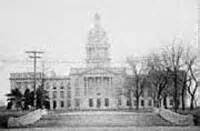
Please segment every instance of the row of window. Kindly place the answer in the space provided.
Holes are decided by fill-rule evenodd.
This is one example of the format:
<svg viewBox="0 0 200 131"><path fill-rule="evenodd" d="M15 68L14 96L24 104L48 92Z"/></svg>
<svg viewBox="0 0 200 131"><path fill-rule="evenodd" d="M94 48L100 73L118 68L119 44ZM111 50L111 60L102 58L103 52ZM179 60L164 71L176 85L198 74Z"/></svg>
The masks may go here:
<svg viewBox="0 0 200 131"><path fill-rule="evenodd" d="M88 103L89 107L93 107L96 106L94 107L100 108L102 105L102 101L100 100L103 100L99 98L95 99L90 98L89 100L88 98ZM102 99L104 100L103 103L105 107L109 107L109 100L108 98L104 98L106 99ZM75 99L75 107L80 107L80 99ZM56 109L57 107L57 101L54 100L53 103L53 109ZM60 101L60 107L63 108L64 108L65 104L64 101ZM144 106L145 105L145 101L144 100L140 100L140 106ZM68 108L71 107L71 102L69 99L67 102L67 106ZM152 100L148 100L148 106L152 106ZM126 105L129 106L130 106L130 102L128 99ZM119 98L118 104L121 105L121 101ZM134 102L134 106L136 106L137 102L136 104L136 99ZM94 105L94 101L96 100L96 105Z"/></svg>
<svg viewBox="0 0 200 131"><path fill-rule="evenodd" d="M105 84L110 84L108 83L112 82L112 78L107 77L109 78L102 78L98 77L100 78L96 78L90 79L84 78L84 82L86 86L88 84L92 85L96 84L100 84L104 85Z"/></svg>
<svg viewBox="0 0 200 131"><path fill-rule="evenodd" d="M50 89L52 87L52 89L55 89L53 90L58 89L64 89L65 87L64 85L62 83L60 87L61 88L56 87L58 86L53 85L53 88L52 86L49 86L51 85L47 83L46 85L46 89ZM69 85L65 86L68 87L70 87L70 83L67 84Z"/></svg>
<svg viewBox="0 0 200 131"><path fill-rule="evenodd" d="M147 90L147 95L148 97L152 97L153 93L152 90ZM141 96L144 97L144 92L142 92Z"/></svg>
<svg viewBox="0 0 200 131"><path fill-rule="evenodd" d="M140 100L139 104L141 105L139 106L144 106L145 105L145 101L144 100ZM132 105L131 104L130 100L127 100L126 105L128 106ZM152 106L152 100L148 100L148 106ZM134 103L133 102L134 106L137 106L137 101L136 100L133 101ZM119 99L118 104L121 105L122 103L121 104L121 99Z"/></svg>
<svg viewBox="0 0 200 131"><path fill-rule="evenodd" d="M101 107L101 100L102 99L98 98L96 100L96 107ZM93 100L95 99L90 98L89 101L89 107L94 107L94 101ZM109 106L109 100L110 99L106 98L104 100L104 106L107 107Z"/></svg>
<svg viewBox="0 0 200 131"><path fill-rule="evenodd" d="M64 86L60 86L59 90L60 88L62 91L65 87ZM55 89L59 89L55 86L54 85L52 89L57 90ZM50 89L50 86L46 86L46 89Z"/></svg>
<svg viewBox="0 0 200 131"><path fill-rule="evenodd" d="M145 101L144 100L140 100L140 106L144 106L145 105ZM153 105L153 101L151 100L146 101L148 102L148 106L152 106ZM170 98L169 105L172 106L174 102L172 98L171 100ZM126 105L129 106L131 105L129 100L128 99ZM134 106L138 105L137 104L137 102L135 99L134 101ZM119 105L121 105L121 99L119 99L118 102Z"/></svg>
<svg viewBox="0 0 200 131"><path fill-rule="evenodd" d="M64 91L60 91L60 98L64 98L65 94ZM57 91L53 91L53 98L56 99L57 97Z"/></svg>
<svg viewBox="0 0 200 131"><path fill-rule="evenodd" d="M96 107L99 107L97 108L101 107L101 99L99 98L97 99L96 100ZM94 99L90 98L89 101L89 107L94 107ZM109 107L109 100L110 99L106 98L104 100L104 105L105 107ZM75 99L75 107L80 107L80 99ZM54 100L53 103L53 109L56 109L57 107L57 101ZM69 99L67 102L67 106L68 108L71 107L71 102ZM60 101L60 107L63 108L64 108L64 101Z"/></svg>
<svg viewBox="0 0 200 131"><path fill-rule="evenodd" d="M58 98L58 91L53 91L53 97L54 99ZM60 91L60 98L64 98L65 96L65 91ZM70 100L71 96L71 90L67 90L67 96Z"/></svg>
<svg viewBox="0 0 200 131"><path fill-rule="evenodd" d="M60 103L60 107L63 108L65 107L65 105L64 101L58 101L54 100L53 103L53 109L56 109L58 105L57 106L58 102ZM71 101L69 99L67 102L67 106L68 108L71 107Z"/></svg>
<svg viewBox="0 0 200 131"><path fill-rule="evenodd" d="M53 101L53 109L56 109L57 107L57 101ZM65 104L64 105L64 101L60 101L60 107L63 108L64 108Z"/></svg>

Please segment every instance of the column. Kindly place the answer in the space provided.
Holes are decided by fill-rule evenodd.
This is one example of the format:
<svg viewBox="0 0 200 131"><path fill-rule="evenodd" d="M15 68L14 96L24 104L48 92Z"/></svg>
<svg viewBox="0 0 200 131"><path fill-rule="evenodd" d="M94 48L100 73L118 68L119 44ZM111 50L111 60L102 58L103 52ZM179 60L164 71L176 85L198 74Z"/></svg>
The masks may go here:
<svg viewBox="0 0 200 131"><path fill-rule="evenodd" d="M104 76L102 78L102 87L105 87Z"/></svg>
<svg viewBox="0 0 200 131"><path fill-rule="evenodd" d="M97 77L97 87L101 86L100 85L100 77Z"/></svg>
<svg viewBox="0 0 200 131"><path fill-rule="evenodd" d="M92 85L93 87L92 88L96 87L95 86L95 77L92 77Z"/></svg>
<svg viewBox="0 0 200 131"><path fill-rule="evenodd" d="M111 88L111 77L109 77L109 88Z"/></svg>
<svg viewBox="0 0 200 131"><path fill-rule="evenodd" d="M100 83L101 87L103 87L103 77L100 77L100 81L101 85Z"/></svg>
<svg viewBox="0 0 200 131"><path fill-rule="evenodd" d="M61 91L57 90L57 99L56 97L57 105L57 109L60 109L61 108L60 103L60 92ZM58 88L58 87L57 86L57 88Z"/></svg>
<svg viewBox="0 0 200 131"><path fill-rule="evenodd" d="M91 83L90 84L91 88L93 88L93 77L89 78L91 79Z"/></svg>
<svg viewBox="0 0 200 131"><path fill-rule="evenodd" d="M107 84L108 88L110 88L109 79L109 77L107 77Z"/></svg>
<svg viewBox="0 0 200 131"><path fill-rule="evenodd" d="M97 88L99 83L98 82L98 77L95 77L95 83L94 81L95 84L96 89Z"/></svg>
<svg viewBox="0 0 200 131"><path fill-rule="evenodd" d="M109 87L109 77L106 77L106 82L108 89Z"/></svg>
<svg viewBox="0 0 200 131"><path fill-rule="evenodd" d="M86 77L86 96L88 93L88 87L89 89L88 82L88 77Z"/></svg>
<svg viewBox="0 0 200 131"><path fill-rule="evenodd" d="M91 85L91 80L89 76L88 78L88 85L89 89Z"/></svg>
<svg viewBox="0 0 200 131"><path fill-rule="evenodd" d="M53 102L54 101L50 100L50 110L53 110Z"/></svg>
<svg viewBox="0 0 200 131"><path fill-rule="evenodd" d="M50 108L52 111L53 107L53 100L52 95L52 91L50 89L49 94L50 104Z"/></svg>
<svg viewBox="0 0 200 131"><path fill-rule="evenodd" d="M84 94L86 97L87 86L86 77L84 77L84 82L83 80L84 86Z"/></svg>
<svg viewBox="0 0 200 131"><path fill-rule="evenodd" d="M112 77L110 77L110 86L112 89Z"/></svg>

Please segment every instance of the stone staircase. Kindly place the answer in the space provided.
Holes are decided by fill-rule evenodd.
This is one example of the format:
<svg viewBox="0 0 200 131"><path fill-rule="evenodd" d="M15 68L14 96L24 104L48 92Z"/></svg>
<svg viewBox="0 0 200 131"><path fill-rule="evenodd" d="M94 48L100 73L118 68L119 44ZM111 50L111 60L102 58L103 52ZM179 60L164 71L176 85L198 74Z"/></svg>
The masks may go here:
<svg viewBox="0 0 200 131"><path fill-rule="evenodd" d="M78 127L97 126L167 126L172 125L172 124L163 119L158 115L154 113L145 113L125 112L118 112L112 111L108 112L104 111L101 111L97 112L74 112L62 113L50 114L46 116L45 116L39 121L32 126L42 127L53 126L59 127L61 126Z"/></svg>

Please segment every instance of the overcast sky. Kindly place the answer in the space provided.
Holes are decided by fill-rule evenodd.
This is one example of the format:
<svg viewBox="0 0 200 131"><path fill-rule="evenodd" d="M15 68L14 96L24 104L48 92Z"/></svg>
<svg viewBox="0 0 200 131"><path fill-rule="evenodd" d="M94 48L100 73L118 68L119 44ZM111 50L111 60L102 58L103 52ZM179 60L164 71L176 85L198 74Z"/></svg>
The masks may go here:
<svg viewBox="0 0 200 131"><path fill-rule="evenodd" d="M101 15L102 24L109 36L111 44L111 51L112 58L116 61L124 60L126 56L135 55L143 55L154 49L164 46L164 42L172 40L175 36L181 37L189 41L195 41L195 37L197 20L197 0L0 0L0 60L7 59L10 61L17 60L27 60L27 56L24 52L27 50L31 50L36 49L45 51L44 58L50 60L64 60L77 61L85 59L85 47L88 30L89 30L93 22L93 16L95 12L99 12ZM8 77L10 72L25 71L30 71L30 68L22 68L26 65L19 65L15 63L5 62L0 61L0 100L5 100L5 93L9 92L10 88ZM62 69L68 68L66 64ZM193 46L197 46L194 43ZM66 72L62 70L66 75Z"/></svg>

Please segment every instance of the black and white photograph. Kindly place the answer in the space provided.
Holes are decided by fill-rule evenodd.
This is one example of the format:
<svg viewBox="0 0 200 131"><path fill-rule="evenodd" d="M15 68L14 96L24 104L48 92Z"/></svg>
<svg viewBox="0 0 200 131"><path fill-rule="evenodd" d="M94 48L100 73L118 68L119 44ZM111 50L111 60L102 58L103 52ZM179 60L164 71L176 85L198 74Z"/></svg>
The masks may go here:
<svg viewBox="0 0 200 131"><path fill-rule="evenodd" d="M36 131L200 131L200 0L0 0L0 131Z"/></svg>

